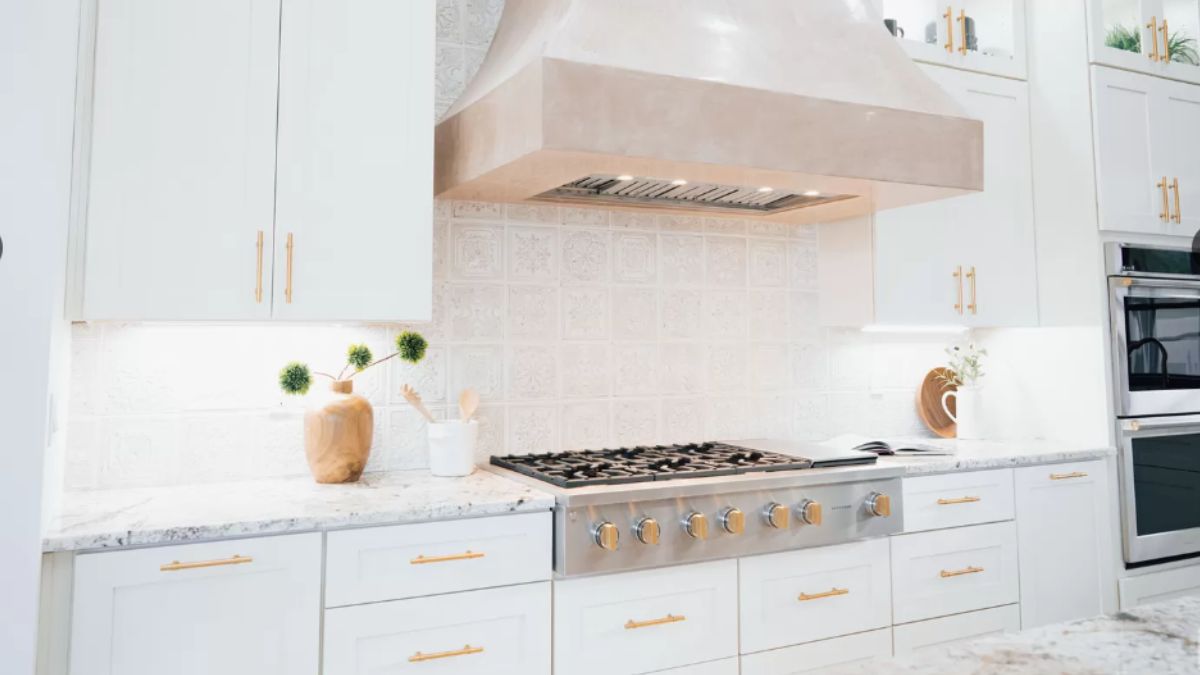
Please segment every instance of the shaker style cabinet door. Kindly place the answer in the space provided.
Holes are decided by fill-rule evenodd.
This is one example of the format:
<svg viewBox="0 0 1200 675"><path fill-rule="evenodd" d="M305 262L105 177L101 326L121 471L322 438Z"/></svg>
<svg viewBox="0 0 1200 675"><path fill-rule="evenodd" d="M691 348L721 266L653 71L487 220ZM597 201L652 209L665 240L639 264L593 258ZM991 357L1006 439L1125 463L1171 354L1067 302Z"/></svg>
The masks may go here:
<svg viewBox="0 0 1200 675"><path fill-rule="evenodd" d="M874 5L880 12L885 27L914 60L963 69L1021 79L1026 78L1025 55L1025 0L874 0Z"/></svg>
<svg viewBox="0 0 1200 675"><path fill-rule="evenodd" d="M275 243L274 317L301 320L429 320L432 300L432 193L435 5L434 1L350 0L343 2L283 0L280 56L278 168Z"/></svg>
<svg viewBox="0 0 1200 675"><path fill-rule="evenodd" d="M1164 137L1163 142L1167 149L1165 172L1170 182L1168 190L1170 201L1168 205L1171 211L1171 233L1191 237L1200 229L1200 85L1177 82L1164 82L1163 113L1160 131Z"/></svg>
<svg viewBox="0 0 1200 675"><path fill-rule="evenodd" d="M318 672L321 607L321 534L308 534L86 554L76 557L69 675L314 675Z"/></svg>
<svg viewBox="0 0 1200 675"><path fill-rule="evenodd" d="M1096 63L1194 83L1200 83L1200 56L1196 49L1196 40L1200 38L1200 0L1088 0L1088 14L1091 60Z"/></svg>
<svg viewBox="0 0 1200 675"><path fill-rule="evenodd" d="M89 166L81 175L88 186L81 319L258 319L270 317L270 252L272 246L279 0L99 0L96 4L96 34Z"/></svg>

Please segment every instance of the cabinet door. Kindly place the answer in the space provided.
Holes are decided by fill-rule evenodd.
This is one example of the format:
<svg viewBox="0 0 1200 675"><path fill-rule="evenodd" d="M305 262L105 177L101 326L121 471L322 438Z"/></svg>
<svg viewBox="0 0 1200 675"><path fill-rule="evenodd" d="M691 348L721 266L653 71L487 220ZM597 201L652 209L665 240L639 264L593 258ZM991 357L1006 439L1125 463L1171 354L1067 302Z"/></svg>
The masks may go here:
<svg viewBox="0 0 1200 675"><path fill-rule="evenodd" d="M881 629L741 656L741 675L798 675L802 673L824 672L828 669L855 664L848 672L874 672L862 663L877 659L886 659L892 656L892 638L890 629Z"/></svg>
<svg viewBox="0 0 1200 675"><path fill-rule="evenodd" d="M1100 226L1102 230L1169 234L1170 225L1161 187L1156 184L1168 175L1164 160L1162 97L1165 81L1152 77L1107 68L1093 67L1094 122Z"/></svg>
<svg viewBox="0 0 1200 675"><path fill-rule="evenodd" d="M279 0L106 0L98 4L97 15L82 316L89 319L249 319L269 317L279 20ZM255 293L261 278L263 293Z"/></svg>
<svg viewBox="0 0 1200 675"><path fill-rule="evenodd" d="M1200 0L1088 0L1092 62L1192 82L1200 82L1200 58L1197 54L1195 40L1200 37Z"/></svg>
<svg viewBox="0 0 1200 675"><path fill-rule="evenodd" d="M281 30L274 317L311 320L428 320L432 313L432 208L434 28L434 1L350 0L343 2L285 0Z"/></svg>
<svg viewBox="0 0 1200 675"><path fill-rule="evenodd" d="M1174 234L1193 236L1200 228L1200 85L1172 82L1163 82L1164 94L1162 99L1163 117L1156 121L1164 138L1164 144L1167 148L1165 173L1172 182L1170 191L1171 199L1170 208L1174 218L1179 221L1172 224L1171 229Z"/></svg>
<svg viewBox="0 0 1200 675"><path fill-rule="evenodd" d="M913 59L930 63L1023 79L1026 75L1024 49L1024 0L875 0L887 27Z"/></svg>
<svg viewBox="0 0 1200 675"><path fill-rule="evenodd" d="M311 534L78 555L75 566L70 675L305 675L318 673L321 576L321 535Z"/></svg>
<svg viewBox="0 0 1200 675"><path fill-rule="evenodd" d="M1108 520L1106 467L1103 461L1029 467L1015 470L1015 486L1019 558L1022 629L1103 614L1102 567L1109 562L1109 531L1115 525Z"/></svg>

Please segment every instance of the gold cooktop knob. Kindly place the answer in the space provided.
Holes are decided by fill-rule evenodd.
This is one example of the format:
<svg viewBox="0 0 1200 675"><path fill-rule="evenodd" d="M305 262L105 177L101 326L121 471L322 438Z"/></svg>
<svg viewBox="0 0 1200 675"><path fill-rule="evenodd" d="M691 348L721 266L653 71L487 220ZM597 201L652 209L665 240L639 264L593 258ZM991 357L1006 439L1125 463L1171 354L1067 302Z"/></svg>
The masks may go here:
<svg viewBox="0 0 1200 675"><path fill-rule="evenodd" d="M643 517L635 523L634 533L636 537L641 543L651 545L657 545L660 540L660 526L656 519L649 517Z"/></svg>
<svg viewBox="0 0 1200 675"><path fill-rule="evenodd" d="M877 492L873 492L868 497L866 501L866 505L871 514L878 517L887 517L891 515L891 501L889 496L885 494Z"/></svg>
<svg viewBox="0 0 1200 675"><path fill-rule="evenodd" d="M809 499L805 499L799 504L798 509L800 520L808 525L818 526L822 524L822 520L823 516L820 502Z"/></svg>
<svg viewBox="0 0 1200 675"><path fill-rule="evenodd" d="M595 543L602 548L609 551L614 551L618 548L619 540L619 531L616 525L610 522L605 521L595 526L592 533Z"/></svg>
<svg viewBox="0 0 1200 675"><path fill-rule="evenodd" d="M707 538L708 534L708 525L707 518L703 513L693 512L686 516L683 523L686 533L693 538L703 540Z"/></svg>
<svg viewBox="0 0 1200 675"><path fill-rule="evenodd" d="M745 521L744 513L739 509L735 507L729 507L721 513L720 521L723 529L730 534L740 534L744 531Z"/></svg>
<svg viewBox="0 0 1200 675"><path fill-rule="evenodd" d="M768 524L773 527L779 529L786 529L789 527L790 511L788 507L782 504L772 502L765 507L764 514Z"/></svg>

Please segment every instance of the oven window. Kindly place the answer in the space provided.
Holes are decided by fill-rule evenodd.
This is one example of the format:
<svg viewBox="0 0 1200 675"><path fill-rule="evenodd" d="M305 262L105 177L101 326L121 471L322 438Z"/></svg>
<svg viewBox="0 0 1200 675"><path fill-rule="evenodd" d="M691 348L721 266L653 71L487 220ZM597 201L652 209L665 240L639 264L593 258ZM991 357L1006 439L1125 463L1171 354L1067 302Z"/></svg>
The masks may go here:
<svg viewBox="0 0 1200 675"><path fill-rule="evenodd" d="M1200 434L1132 438L1133 475L1137 530L1138 535L1144 535L1196 528L1200 528Z"/></svg>
<svg viewBox="0 0 1200 675"><path fill-rule="evenodd" d="M1200 388L1200 300L1127 297L1125 302L1129 391L1138 391Z"/></svg>

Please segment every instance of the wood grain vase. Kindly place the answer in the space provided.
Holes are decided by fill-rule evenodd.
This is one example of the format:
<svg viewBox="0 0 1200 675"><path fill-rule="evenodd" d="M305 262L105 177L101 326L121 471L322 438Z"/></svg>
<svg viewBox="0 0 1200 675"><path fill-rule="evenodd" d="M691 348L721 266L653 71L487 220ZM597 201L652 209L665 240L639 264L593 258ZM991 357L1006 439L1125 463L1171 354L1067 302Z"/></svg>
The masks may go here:
<svg viewBox="0 0 1200 675"><path fill-rule="evenodd" d="M352 393L352 380L338 380L331 385L332 393L315 401L305 413L304 429L306 457L313 477L319 483L342 483L358 481L363 472L369 457L373 436L373 408L364 397Z"/></svg>

